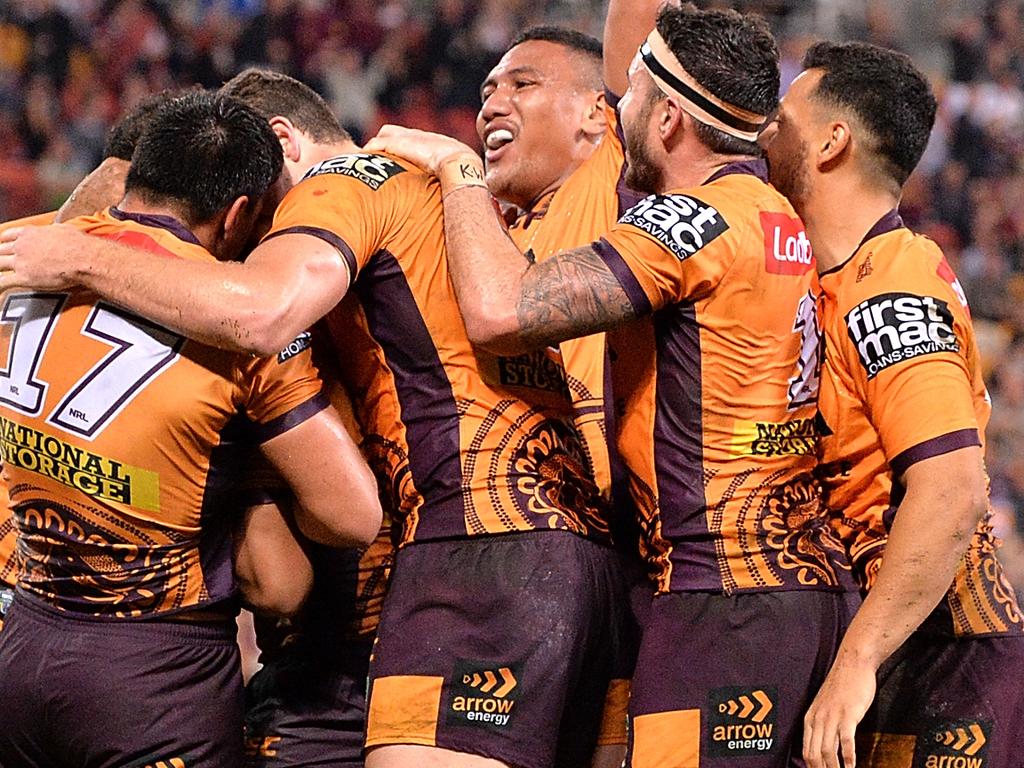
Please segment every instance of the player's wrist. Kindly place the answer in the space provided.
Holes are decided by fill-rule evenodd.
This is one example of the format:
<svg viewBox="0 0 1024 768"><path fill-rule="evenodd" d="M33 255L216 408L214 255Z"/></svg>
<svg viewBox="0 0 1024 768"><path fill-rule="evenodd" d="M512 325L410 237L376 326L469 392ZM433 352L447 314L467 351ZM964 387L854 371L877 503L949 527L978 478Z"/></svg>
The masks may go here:
<svg viewBox="0 0 1024 768"><path fill-rule="evenodd" d="M436 173L441 185L443 195L465 187L486 187L484 168L482 161L478 155L467 148L448 155L437 163Z"/></svg>

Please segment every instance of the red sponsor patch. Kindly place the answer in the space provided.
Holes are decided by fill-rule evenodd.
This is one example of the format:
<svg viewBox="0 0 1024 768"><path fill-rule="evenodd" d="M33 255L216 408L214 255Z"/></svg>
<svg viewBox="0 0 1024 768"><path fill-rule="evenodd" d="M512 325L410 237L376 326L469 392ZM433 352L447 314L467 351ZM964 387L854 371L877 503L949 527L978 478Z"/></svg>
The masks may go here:
<svg viewBox="0 0 1024 768"><path fill-rule="evenodd" d="M815 262L812 249L800 219L780 213L760 212L760 221L764 234L766 266L767 271L775 274L796 275L803 275L815 268Z"/></svg>
<svg viewBox="0 0 1024 768"><path fill-rule="evenodd" d="M949 283L956 294L962 306L970 317L970 310L968 304L966 295L961 284L944 256L939 263L937 269L937 274L944 280Z"/></svg>

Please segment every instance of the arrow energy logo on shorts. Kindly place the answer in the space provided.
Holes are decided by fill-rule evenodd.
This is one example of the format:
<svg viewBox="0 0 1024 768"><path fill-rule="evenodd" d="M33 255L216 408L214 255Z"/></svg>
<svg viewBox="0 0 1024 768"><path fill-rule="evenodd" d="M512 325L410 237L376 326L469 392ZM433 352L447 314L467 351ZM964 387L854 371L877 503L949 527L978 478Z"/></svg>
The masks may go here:
<svg viewBox="0 0 1024 768"><path fill-rule="evenodd" d="M724 687L710 691L708 706L708 722L709 754L716 757L733 757L763 755L772 751L778 742L775 732L775 703L778 698L776 687Z"/></svg>
<svg viewBox="0 0 1024 768"><path fill-rule="evenodd" d="M449 686L449 704L447 708L447 724L452 725L467 725L495 729L504 729L509 723L518 700L520 665L505 665L464 660L457 660Z"/></svg>
<svg viewBox="0 0 1024 768"><path fill-rule="evenodd" d="M947 722L934 726L929 732L929 737L919 740L917 757L914 764L916 768L984 768L987 750L986 746L992 734L991 722L974 720L961 720L951 723Z"/></svg>

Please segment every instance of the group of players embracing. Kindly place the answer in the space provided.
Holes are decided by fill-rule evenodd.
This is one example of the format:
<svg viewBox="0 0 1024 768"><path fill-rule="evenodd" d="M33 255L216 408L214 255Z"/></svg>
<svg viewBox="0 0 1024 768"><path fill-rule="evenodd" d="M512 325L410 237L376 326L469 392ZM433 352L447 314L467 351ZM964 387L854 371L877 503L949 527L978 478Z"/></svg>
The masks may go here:
<svg viewBox="0 0 1024 768"><path fill-rule="evenodd" d="M1020 765L1024 619L996 556L982 450L989 405L966 297L937 245L905 227L897 209L903 186L926 148L937 106L927 81L905 55L864 43L815 43L781 102L777 43L760 17L650 0L610 0L603 42L559 27L533 27L516 38L482 85L477 125L485 156L449 137L390 126L359 148L312 89L283 74L247 69L215 92L167 93L141 105L113 131L106 159L59 212L8 225L0 236L0 444L12 518L2 526L0 576L13 587L0 637L0 764L3 768L308 766L577 768L820 767L1009 768ZM242 600L256 611L262 667L243 692L233 621Z"/></svg>

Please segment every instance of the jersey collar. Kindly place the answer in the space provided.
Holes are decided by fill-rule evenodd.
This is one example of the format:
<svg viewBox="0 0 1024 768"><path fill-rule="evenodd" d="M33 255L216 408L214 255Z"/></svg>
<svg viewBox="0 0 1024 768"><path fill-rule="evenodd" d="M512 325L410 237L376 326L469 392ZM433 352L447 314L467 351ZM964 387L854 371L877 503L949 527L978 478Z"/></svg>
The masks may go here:
<svg viewBox="0 0 1024 768"><path fill-rule="evenodd" d="M162 229L170 233L182 241L201 246L200 242L191 231L186 228L182 223L173 217L167 215L153 214L145 214L128 212L112 206L109 210L111 217L123 221L133 221L142 225Z"/></svg>
<svg viewBox="0 0 1024 768"><path fill-rule="evenodd" d="M836 273L848 264L868 241L879 236L904 227L904 221L895 207L883 215L868 231L848 258L835 266L821 273L820 276Z"/></svg>

